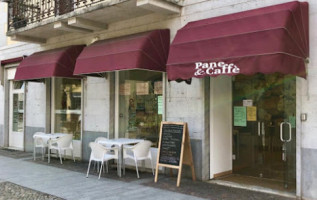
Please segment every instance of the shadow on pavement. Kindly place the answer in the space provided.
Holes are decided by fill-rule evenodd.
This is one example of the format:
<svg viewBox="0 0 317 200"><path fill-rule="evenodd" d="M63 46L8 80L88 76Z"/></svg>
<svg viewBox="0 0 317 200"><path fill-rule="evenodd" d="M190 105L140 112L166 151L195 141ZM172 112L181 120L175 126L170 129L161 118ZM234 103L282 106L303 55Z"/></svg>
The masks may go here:
<svg viewBox="0 0 317 200"><path fill-rule="evenodd" d="M28 159L27 161L49 166L78 172L83 174L83 176L86 176L87 171L88 167L88 162L80 161L74 161L69 159L63 160L63 164L60 164L60 162L59 158L53 158L55 157L51 158L51 160L49 164L46 157L44 161L40 158L38 158L34 161L33 159ZM137 179L136 172L135 170L130 169L126 169L126 173L120 177L117 174L117 169L116 164L110 164L109 167L109 171L107 174L106 171L101 173L101 178L107 178L120 181L129 182L137 181L147 179L151 179L153 181L154 177L151 173L139 171L140 175L140 179ZM99 171L97 172L98 167L96 166L92 163L90 168L89 177L92 178L97 178L97 177L90 176L92 175L99 176Z"/></svg>

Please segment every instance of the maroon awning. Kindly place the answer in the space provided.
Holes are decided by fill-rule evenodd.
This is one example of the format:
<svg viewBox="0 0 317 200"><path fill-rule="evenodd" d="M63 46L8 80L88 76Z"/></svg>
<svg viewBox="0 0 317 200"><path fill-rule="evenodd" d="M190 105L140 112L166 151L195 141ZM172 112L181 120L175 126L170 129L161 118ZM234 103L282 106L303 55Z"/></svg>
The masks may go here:
<svg viewBox="0 0 317 200"><path fill-rule="evenodd" d="M3 85L4 83L4 68L2 66L10 64L18 63L22 61L24 58L24 56L20 56L22 57L18 57L4 60L0 60L0 84Z"/></svg>
<svg viewBox="0 0 317 200"><path fill-rule="evenodd" d="M178 31L171 45L167 66L168 80L175 80L180 79L185 80L194 77L201 78L207 76L216 76L224 74L231 76L238 74L242 74L251 75L255 73L262 73L266 74L278 72L285 74L291 74L306 78L305 61L309 54L308 27L308 2L291 2L282 4L208 19L188 23L187 25Z"/></svg>
<svg viewBox="0 0 317 200"><path fill-rule="evenodd" d="M145 69L159 71L166 71L166 65L170 41L169 30L165 29L166 30L156 30L123 37L107 40L99 41L85 48L80 55L77 60L74 72L75 75L84 74L90 74L106 72L117 70L138 69Z"/></svg>
<svg viewBox="0 0 317 200"><path fill-rule="evenodd" d="M1 65L5 65L10 64L21 62L25 57L26 56L22 56L20 57L13 58L9 59L3 60L0 61Z"/></svg>
<svg viewBox="0 0 317 200"><path fill-rule="evenodd" d="M56 49L40 52L35 53L24 59L23 60L18 67L15 76L15 80L32 80L53 77L74 77L73 74L75 64L78 56L81 52L85 45L75 45L77 46L72 46Z"/></svg>

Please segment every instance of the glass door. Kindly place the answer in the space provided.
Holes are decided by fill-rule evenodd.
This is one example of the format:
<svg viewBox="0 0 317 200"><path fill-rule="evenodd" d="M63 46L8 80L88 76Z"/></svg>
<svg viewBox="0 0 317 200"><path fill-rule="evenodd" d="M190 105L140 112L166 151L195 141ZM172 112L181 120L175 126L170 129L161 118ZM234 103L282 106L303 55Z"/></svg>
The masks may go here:
<svg viewBox="0 0 317 200"><path fill-rule="evenodd" d="M272 179L280 181L286 188L291 185L295 187L296 171L296 90L296 77L277 74L264 75L260 74L250 76L238 75L233 80L233 173L250 176Z"/></svg>
<svg viewBox="0 0 317 200"><path fill-rule="evenodd" d="M24 146L24 89L25 83L20 81L10 81L10 95L9 104L10 108L9 119L9 147L14 149L23 150Z"/></svg>

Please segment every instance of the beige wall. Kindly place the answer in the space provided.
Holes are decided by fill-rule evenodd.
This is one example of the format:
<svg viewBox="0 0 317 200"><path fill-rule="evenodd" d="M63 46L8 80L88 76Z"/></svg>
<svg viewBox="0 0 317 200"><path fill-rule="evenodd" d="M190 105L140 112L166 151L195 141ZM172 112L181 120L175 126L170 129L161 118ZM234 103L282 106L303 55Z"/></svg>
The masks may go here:
<svg viewBox="0 0 317 200"><path fill-rule="evenodd" d="M7 23L7 5L6 3L0 2L0 47L5 46L7 42L7 39L5 35L6 31Z"/></svg>

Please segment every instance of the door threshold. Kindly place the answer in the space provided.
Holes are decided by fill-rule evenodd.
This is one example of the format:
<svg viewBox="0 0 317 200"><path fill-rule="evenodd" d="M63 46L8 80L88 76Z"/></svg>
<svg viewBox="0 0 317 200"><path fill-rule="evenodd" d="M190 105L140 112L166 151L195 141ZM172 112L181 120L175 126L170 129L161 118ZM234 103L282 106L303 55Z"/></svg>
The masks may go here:
<svg viewBox="0 0 317 200"><path fill-rule="evenodd" d="M210 183L224 186L236 188L249 190L259 192L277 195L292 198L296 198L296 193L294 192L284 191L276 189L269 188L257 185L255 185L244 183L239 183L231 181L224 180L218 179L213 179L206 182ZM252 176L251 178L253 178Z"/></svg>

